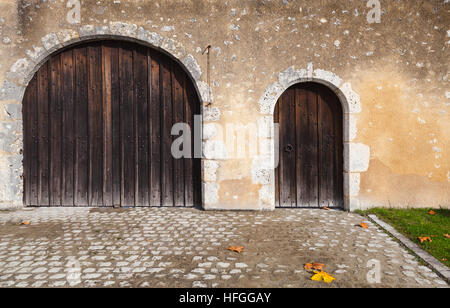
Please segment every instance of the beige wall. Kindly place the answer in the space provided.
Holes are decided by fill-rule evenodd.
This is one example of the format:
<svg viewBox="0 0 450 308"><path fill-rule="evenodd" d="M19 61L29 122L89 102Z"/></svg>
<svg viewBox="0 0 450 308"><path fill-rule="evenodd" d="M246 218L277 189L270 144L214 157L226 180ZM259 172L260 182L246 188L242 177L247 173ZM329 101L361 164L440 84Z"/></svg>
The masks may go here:
<svg viewBox="0 0 450 308"><path fill-rule="evenodd" d="M289 82L312 79L331 85L341 97L346 111L346 192L347 208L352 209L376 206L450 207L450 89L449 84L450 4L445 1L395 1L381 0L381 23L368 23L366 1L229 0L163 0L159 1L129 0L81 0L81 24L69 24L67 17L67 0L0 0L0 186L0 202L5 206L22 205L21 163L22 131L20 103L24 87L41 60L62 45L81 39L97 37L103 33L145 39L178 58L194 76L204 101L208 101L206 55L200 54L207 45L211 45L211 105L203 110L207 132L214 131L213 125L232 123L257 124L270 118L270 110L265 110ZM217 136L205 141L204 184L205 207L210 208L268 209L273 207L273 177L255 155L239 159L227 159L221 155L223 146ZM271 139L259 136L260 144Z"/></svg>

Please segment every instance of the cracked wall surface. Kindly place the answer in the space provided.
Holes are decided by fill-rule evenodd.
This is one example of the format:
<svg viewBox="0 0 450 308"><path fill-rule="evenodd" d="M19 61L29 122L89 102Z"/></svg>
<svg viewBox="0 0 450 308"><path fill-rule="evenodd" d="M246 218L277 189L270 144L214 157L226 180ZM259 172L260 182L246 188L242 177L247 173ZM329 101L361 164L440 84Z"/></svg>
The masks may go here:
<svg viewBox="0 0 450 308"><path fill-rule="evenodd" d="M367 1L233 0L168 0L154 1L132 0L80 0L80 16L70 15L75 1L57 0L1 0L0 5L0 207L22 206L22 95L33 74L52 52L79 41L103 39L111 37L136 41L158 49L174 57L189 74L195 83L203 104L203 200L205 209L274 209L273 172L267 162L273 160L273 110L276 99L290 84L311 80L326 84L340 97L344 112L344 180L346 208L351 210L376 206L411 207L450 207L450 89L449 85L450 3L444 0L412 1L381 1L381 23L369 23ZM223 138L226 124L257 127L258 153L236 158L230 155L230 145ZM211 44L209 71L207 65L207 55L201 53Z"/></svg>

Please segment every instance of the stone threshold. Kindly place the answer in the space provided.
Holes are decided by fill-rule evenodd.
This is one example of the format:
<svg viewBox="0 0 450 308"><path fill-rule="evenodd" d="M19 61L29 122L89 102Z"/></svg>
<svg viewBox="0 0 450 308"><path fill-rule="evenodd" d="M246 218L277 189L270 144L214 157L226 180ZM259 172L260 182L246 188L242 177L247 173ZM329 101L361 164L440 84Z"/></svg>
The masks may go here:
<svg viewBox="0 0 450 308"><path fill-rule="evenodd" d="M371 221L379 226L386 232L398 240L402 244L406 247L422 260L438 274L450 284L450 269L439 261L434 257L427 252L422 249L416 244L402 234L396 230L390 225L380 219L376 215L372 214L368 215Z"/></svg>

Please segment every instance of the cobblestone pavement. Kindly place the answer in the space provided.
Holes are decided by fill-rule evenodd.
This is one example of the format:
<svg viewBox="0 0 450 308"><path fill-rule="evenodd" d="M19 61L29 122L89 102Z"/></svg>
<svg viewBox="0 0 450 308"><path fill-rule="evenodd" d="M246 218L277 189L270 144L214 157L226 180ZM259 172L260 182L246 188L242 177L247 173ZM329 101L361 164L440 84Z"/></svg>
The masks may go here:
<svg viewBox="0 0 450 308"><path fill-rule="evenodd" d="M292 209L272 212L206 212L194 209L170 209L166 208L132 209L42 208L0 212L0 287L246 287L447 287L446 283L427 267L421 266L416 259L398 244L375 226L369 223L369 229L357 227L365 219L359 215L336 211ZM318 262L327 264L326 270L337 278L331 285L310 280L311 275L303 269L303 263ZM367 279L368 272L374 267L378 259L381 277L381 284L370 284ZM239 254L226 250L230 245L245 246L245 251ZM19 225L25 221L30 221L31 225Z"/></svg>

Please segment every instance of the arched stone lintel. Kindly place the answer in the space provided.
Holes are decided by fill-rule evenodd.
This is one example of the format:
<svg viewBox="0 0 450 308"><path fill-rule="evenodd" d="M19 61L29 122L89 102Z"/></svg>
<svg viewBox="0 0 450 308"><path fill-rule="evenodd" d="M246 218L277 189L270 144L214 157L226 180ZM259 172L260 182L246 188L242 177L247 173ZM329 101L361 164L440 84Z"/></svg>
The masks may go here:
<svg viewBox="0 0 450 308"><path fill-rule="evenodd" d="M359 95L353 90L349 82L344 82L340 77L333 73L325 70L319 69L313 70L311 62L306 69L295 70L294 67L290 67L286 70L280 73L278 77L278 81L270 85L264 93L259 102L260 109L260 113L268 115L273 115L276 103L281 95L290 87L298 83L311 82L321 83L331 89L339 98L341 102L344 114L356 114L360 113L362 109Z"/></svg>
<svg viewBox="0 0 450 308"><path fill-rule="evenodd" d="M208 84L201 80L202 74L202 70L194 56L191 54L187 54L185 47L180 43L170 38L166 38L157 33L146 30L138 25L119 22L112 22L107 26L82 25L77 30L71 29L65 29L55 33L49 33L42 37L39 46L33 45L33 50L25 50L26 57L17 60L11 67L8 73L6 74L7 78L0 89L0 99L22 101L24 93L29 82L42 65L55 53L67 47L78 43L99 40L110 39L123 40L137 43L157 50L173 58L188 74L195 86L199 97L202 103L208 103L213 101L212 91Z"/></svg>

